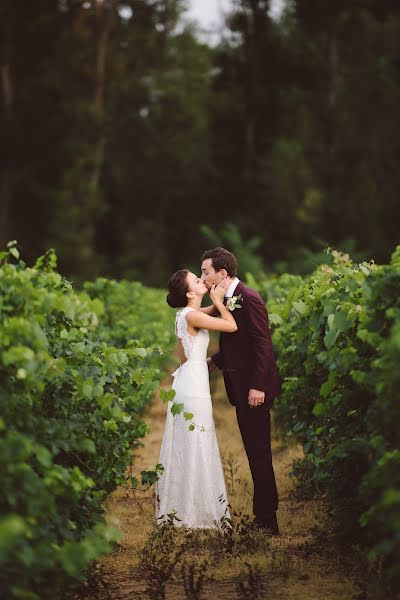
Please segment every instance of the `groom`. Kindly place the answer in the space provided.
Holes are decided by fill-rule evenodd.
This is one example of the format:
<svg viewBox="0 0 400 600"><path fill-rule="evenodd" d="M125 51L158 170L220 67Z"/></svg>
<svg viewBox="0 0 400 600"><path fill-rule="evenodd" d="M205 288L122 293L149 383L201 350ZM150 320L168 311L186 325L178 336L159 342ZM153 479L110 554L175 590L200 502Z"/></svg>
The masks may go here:
<svg viewBox="0 0 400 600"><path fill-rule="evenodd" d="M254 486L253 511L255 516L252 526L266 530L270 535L280 535L276 515L278 507L278 497L272 461L270 437L270 409L274 398L281 391L279 375L273 351L266 307L259 293L243 284L236 276L237 262L235 256L226 249L218 247L205 252L202 257L202 279L210 290L212 284L217 285L228 277L231 283L225 294L226 303L237 323L239 329L234 333L220 333L220 351L207 359L211 373L217 366L222 370L228 399L236 408L237 419L252 475ZM238 298L235 303L233 296ZM234 304L241 305L235 308Z"/></svg>

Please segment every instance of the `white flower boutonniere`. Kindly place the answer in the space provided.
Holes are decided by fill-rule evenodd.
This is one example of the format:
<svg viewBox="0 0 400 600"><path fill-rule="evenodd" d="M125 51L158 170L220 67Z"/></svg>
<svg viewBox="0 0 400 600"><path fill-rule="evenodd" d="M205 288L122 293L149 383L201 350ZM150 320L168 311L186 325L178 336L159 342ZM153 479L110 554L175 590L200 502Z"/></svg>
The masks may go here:
<svg viewBox="0 0 400 600"><path fill-rule="evenodd" d="M233 296L229 298L227 298L226 308L230 311L232 312L233 311L237 308L242 308L242 305L238 303L243 299L241 294L237 295L239 296Z"/></svg>

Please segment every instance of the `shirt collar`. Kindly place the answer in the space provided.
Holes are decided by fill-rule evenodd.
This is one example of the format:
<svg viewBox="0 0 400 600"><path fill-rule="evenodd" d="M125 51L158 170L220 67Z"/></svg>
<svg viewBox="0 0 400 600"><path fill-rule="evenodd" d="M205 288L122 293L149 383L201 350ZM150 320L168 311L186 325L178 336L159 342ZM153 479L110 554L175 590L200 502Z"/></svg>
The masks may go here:
<svg viewBox="0 0 400 600"><path fill-rule="evenodd" d="M230 285L225 294L226 299L227 298L232 297L236 288L240 281L239 278L235 277L232 281Z"/></svg>

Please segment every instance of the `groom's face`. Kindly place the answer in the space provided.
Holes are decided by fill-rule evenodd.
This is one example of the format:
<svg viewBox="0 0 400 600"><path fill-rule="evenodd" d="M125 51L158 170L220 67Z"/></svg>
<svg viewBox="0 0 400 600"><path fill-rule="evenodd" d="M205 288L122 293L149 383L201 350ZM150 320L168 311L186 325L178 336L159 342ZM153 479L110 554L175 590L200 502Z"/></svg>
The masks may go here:
<svg viewBox="0 0 400 600"><path fill-rule="evenodd" d="M226 278L226 271L223 269L219 271L215 271L215 270L212 264L212 259L207 259L202 262L201 269L202 273L201 277L210 291L212 284L218 285L222 279Z"/></svg>

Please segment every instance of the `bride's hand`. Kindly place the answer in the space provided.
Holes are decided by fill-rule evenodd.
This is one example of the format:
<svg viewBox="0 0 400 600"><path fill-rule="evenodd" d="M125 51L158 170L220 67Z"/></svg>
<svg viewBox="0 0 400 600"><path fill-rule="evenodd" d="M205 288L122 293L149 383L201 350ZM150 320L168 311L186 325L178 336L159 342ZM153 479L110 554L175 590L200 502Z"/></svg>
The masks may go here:
<svg viewBox="0 0 400 600"><path fill-rule="evenodd" d="M216 287L214 283L210 290L210 297L214 305L217 301L222 302L226 292L230 285L230 280L227 278L223 279Z"/></svg>

